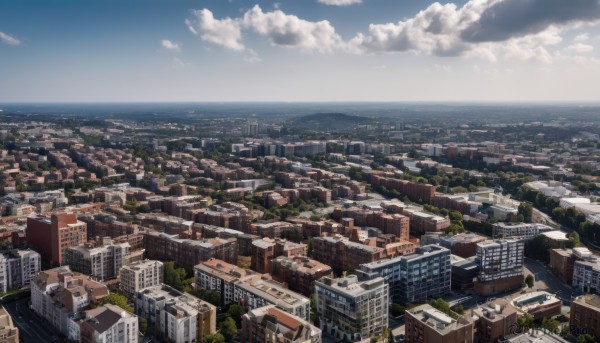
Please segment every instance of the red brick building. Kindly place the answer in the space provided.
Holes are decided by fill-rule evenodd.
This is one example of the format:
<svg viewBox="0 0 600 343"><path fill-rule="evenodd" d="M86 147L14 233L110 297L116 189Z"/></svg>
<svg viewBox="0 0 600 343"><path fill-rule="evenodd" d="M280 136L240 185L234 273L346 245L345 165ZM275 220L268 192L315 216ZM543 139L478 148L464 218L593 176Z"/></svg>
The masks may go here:
<svg viewBox="0 0 600 343"><path fill-rule="evenodd" d="M28 244L36 249L41 255L42 259L58 265L62 263L62 256L64 249L86 243L87 241L87 228L85 223L78 220L74 213L62 213L53 215L49 217L44 216L29 217L27 221L26 236Z"/></svg>

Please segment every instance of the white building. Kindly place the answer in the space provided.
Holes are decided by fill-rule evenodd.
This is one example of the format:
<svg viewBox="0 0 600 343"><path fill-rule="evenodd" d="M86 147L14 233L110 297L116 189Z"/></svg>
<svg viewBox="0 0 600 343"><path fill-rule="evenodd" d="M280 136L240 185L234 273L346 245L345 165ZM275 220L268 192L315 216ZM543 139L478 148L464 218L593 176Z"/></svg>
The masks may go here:
<svg viewBox="0 0 600 343"><path fill-rule="evenodd" d="M479 281L484 282L499 280L516 276L520 276L523 274L524 252L524 243L516 240L497 240L495 241L486 241L477 244L477 258L480 268L478 277Z"/></svg>
<svg viewBox="0 0 600 343"><path fill-rule="evenodd" d="M509 239L524 240L528 240L533 238L537 235L544 232L548 232L554 230L552 227L543 224L535 223L518 223L502 222L500 223L496 223L493 227L493 237L496 238Z"/></svg>
<svg viewBox="0 0 600 343"><path fill-rule="evenodd" d="M517 216L518 212L517 208L516 208L511 207L503 205L497 204L490 207L490 209L493 213L493 217L499 220L505 220L511 215Z"/></svg>
<svg viewBox="0 0 600 343"><path fill-rule="evenodd" d="M357 276L353 275L345 278L336 279L325 277L315 283L315 291L317 298L317 311L320 316L320 327L323 333L337 340L345 340L349 341L362 340L383 334L384 329L388 327L389 287L382 277L371 280L359 282Z"/></svg>
<svg viewBox="0 0 600 343"><path fill-rule="evenodd" d="M577 260L574 262L573 273L572 286L582 292L599 294L600 288L600 261L592 257L591 253L585 254L586 260Z"/></svg>
<svg viewBox="0 0 600 343"><path fill-rule="evenodd" d="M27 287L30 285L31 279L41 270L41 258L40 254L32 250L14 250L5 254L0 254L0 291L5 292L10 289L16 288Z"/></svg>
<svg viewBox="0 0 600 343"><path fill-rule="evenodd" d="M158 285L163 284L163 263L155 260L146 260L122 267L119 272L120 290L128 297L133 297L139 290Z"/></svg>
<svg viewBox="0 0 600 343"><path fill-rule="evenodd" d="M591 204L591 201L589 198L561 198L559 203L560 207L565 208L569 208L574 207L577 205Z"/></svg>
<svg viewBox="0 0 600 343"><path fill-rule="evenodd" d="M82 342L109 343L137 343L139 335L138 322L138 317L115 305L107 304L91 310L85 311L85 318L79 322L80 330L80 338Z"/></svg>

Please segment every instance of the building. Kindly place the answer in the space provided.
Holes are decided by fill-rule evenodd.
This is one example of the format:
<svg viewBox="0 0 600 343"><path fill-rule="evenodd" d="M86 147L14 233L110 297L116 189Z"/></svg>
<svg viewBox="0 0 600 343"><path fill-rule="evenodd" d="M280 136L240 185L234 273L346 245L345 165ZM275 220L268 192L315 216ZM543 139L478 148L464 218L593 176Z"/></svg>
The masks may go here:
<svg viewBox="0 0 600 343"><path fill-rule="evenodd" d="M451 255L451 285L453 289L472 289L478 273L479 267L475 260L475 257L471 257L467 259L464 259L460 257L455 255Z"/></svg>
<svg viewBox="0 0 600 343"><path fill-rule="evenodd" d="M242 317L242 325L240 339L241 342L250 343L320 343L322 338L320 329L312 325L307 321L283 311L272 305L268 305L250 311Z"/></svg>
<svg viewBox="0 0 600 343"><path fill-rule="evenodd" d="M310 300L307 298L280 285L279 283L255 277L235 282L234 287L234 302L242 306L248 310L250 310L268 305L274 305L286 312L306 320L310 320Z"/></svg>
<svg viewBox="0 0 600 343"><path fill-rule="evenodd" d="M590 259L586 260L577 260L574 262L573 273L572 286L576 289L582 292L591 293L596 293L600 292L600 260L596 259Z"/></svg>
<svg viewBox="0 0 600 343"><path fill-rule="evenodd" d="M49 217L44 216L28 217L27 222L26 235L29 245L41 254L42 259L56 265L62 264L63 251L68 247L81 245L87 242L87 228L85 223L78 220L74 213L63 213L59 214L55 214Z"/></svg>
<svg viewBox="0 0 600 343"><path fill-rule="evenodd" d="M4 308L5 307L0 307L0 342L7 343L20 343L19 336L19 329L14 324L10 315Z"/></svg>
<svg viewBox="0 0 600 343"><path fill-rule="evenodd" d="M41 270L41 258L40 254L32 250L13 250L4 254L0 254L0 292L7 292L9 289L25 287L29 286L32 278Z"/></svg>
<svg viewBox="0 0 600 343"><path fill-rule="evenodd" d="M587 333L600 338L600 296L593 294L586 294L577 297L571 302L570 319L569 325L570 323L571 332L580 333L582 334Z"/></svg>
<svg viewBox="0 0 600 343"><path fill-rule="evenodd" d="M575 257L572 249L550 249L549 253L550 259L549 266L565 283L572 284Z"/></svg>
<svg viewBox="0 0 600 343"><path fill-rule="evenodd" d="M261 277L258 273L250 270L241 268L236 265L217 259L211 259L195 266L194 271L196 287L207 290L219 292L221 295L221 306L224 307L234 302L234 287L236 282L240 280L244 280L248 278Z"/></svg>
<svg viewBox="0 0 600 343"><path fill-rule="evenodd" d="M471 317L474 318L475 331L474 336L474 342L479 343L498 342L498 340L514 333L517 322L518 312L506 299L494 299L483 304L470 311Z"/></svg>
<svg viewBox="0 0 600 343"><path fill-rule="evenodd" d="M531 314L536 320L561 314L562 301L553 294L543 291L538 291L525 294L512 300L512 304L520 314Z"/></svg>
<svg viewBox="0 0 600 343"><path fill-rule="evenodd" d="M451 254L459 256L463 258L468 258L476 255L477 249L477 244L486 240L486 237L472 233L462 233L454 235L449 235L429 234L421 236L421 243L425 245L434 244L438 244L450 250Z"/></svg>
<svg viewBox="0 0 600 343"><path fill-rule="evenodd" d="M374 262L386 257L384 248L369 246L359 243L350 241L349 239L340 235L336 235L332 237L316 237L312 240L313 244L313 258L318 261L330 266L336 272L340 273L345 271L358 269L361 264Z"/></svg>
<svg viewBox="0 0 600 343"><path fill-rule="evenodd" d="M229 239L216 238L197 240L185 239L181 239L176 235L169 235L164 233L154 232L146 232L144 235L144 246L147 258L164 261L174 261L176 265L181 266L191 271L195 265L213 258L219 259L233 264L237 263L238 250L236 238L227 238Z"/></svg>
<svg viewBox="0 0 600 343"><path fill-rule="evenodd" d="M204 336L216 333L216 307L187 293L180 292L166 285L157 285L142 290L138 292L135 298L135 309L137 315L146 319L149 325L154 326L167 341L181 343L188 342L192 342L198 337L201 343Z"/></svg>
<svg viewBox="0 0 600 343"><path fill-rule="evenodd" d="M416 253L389 259L377 261L360 265L356 272L360 280L371 280L382 277L389 286L390 299L397 303L405 303L426 302L429 298L442 296L451 290L451 272L450 251L443 247L435 245L427 245L416 249Z"/></svg>
<svg viewBox="0 0 600 343"><path fill-rule="evenodd" d="M271 273L274 279L280 282L287 284L289 289L309 297L314 293L314 283L323 277L332 275L332 269L327 265L315 260L310 259L304 256L295 256L293 257L282 256L275 258L272 262L272 268Z"/></svg>
<svg viewBox="0 0 600 343"><path fill-rule="evenodd" d="M405 311L405 343L427 343L432 342L455 343L472 343L474 338L474 326L471 320L463 316L455 319L427 304Z"/></svg>
<svg viewBox="0 0 600 343"><path fill-rule="evenodd" d="M315 283L315 292L317 299L317 312L320 317L320 327L324 334L334 339L351 341L367 339L382 334L388 326L389 286L382 277L360 282L357 276L352 275L347 277L336 279L327 276Z"/></svg>
<svg viewBox="0 0 600 343"><path fill-rule="evenodd" d="M307 244L295 243L290 241L279 239L273 239L265 237L265 238L256 240L252 242L251 268L259 273L271 273L271 263L273 259L282 255L287 257L296 256L306 256L307 252Z"/></svg>
<svg viewBox="0 0 600 343"><path fill-rule="evenodd" d="M494 224L493 229L493 237L501 239L529 240L533 238L539 234L545 232L553 231L553 228L543 224L535 223L521 223L502 222Z"/></svg>
<svg viewBox="0 0 600 343"><path fill-rule="evenodd" d="M80 330L80 342L85 343L102 343L106 342L119 343L137 343L139 335L138 322L138 317L115 305L107 304L91 310L85 311L85 318L79 322Z"/></svg>
<svg viewBox="0 0 600 343"><path fill-rule="evenodd" d="M518 288L523 284L523 279L524 243L514 240L497 240L478 243L477 249L477 260L479 264L479 271L475 285L475 291L482 295L490 295Z"/></svg>
<svg viewBox="0 0 600 343"><path fill-rule="evenodd" d="M63 255L63 265L69 265L72 271L78 272L95 277L103 281L116 278L122 266L128 263L132 260L141 259L144 251L139 251L136 253L131 253L129 243L113 243L111 239L107 239L97 242L88 242L82 245L69 247L65 249Z"/></svg>
<svg viewBox="0 0 600 343"><path fill-rule="evenodd" d="M493 218L494 218L500 221L504 221L508 219L509 219L509 217L517 216L518 212L518 209L516 208L511 207L499 204L494 204L496 205L492 205L489 209L492 214Z"/></svg>
<svg viewBox="0 0 600 343"><path fill-rule="evenodd" d="M137 292L143 289L154 286L159 285L163 283L163 263L155 260L144 260L146 261L141 261L122 267L119 271L119 287L122 293L129 298L134 297Z"/></svg>
<svg viewBox="0 0 600 343"><path fill-rule="evenodd" d="M75 313L85 311L90 304L96 303L100 299L110 294L105 284L92 280L89 276L72 272L68 266L61 267L40 272L32 279L31 286L31 309L37 314L48 321L58 330L63 334L67 334L67 326L70 319Z"/></svg>

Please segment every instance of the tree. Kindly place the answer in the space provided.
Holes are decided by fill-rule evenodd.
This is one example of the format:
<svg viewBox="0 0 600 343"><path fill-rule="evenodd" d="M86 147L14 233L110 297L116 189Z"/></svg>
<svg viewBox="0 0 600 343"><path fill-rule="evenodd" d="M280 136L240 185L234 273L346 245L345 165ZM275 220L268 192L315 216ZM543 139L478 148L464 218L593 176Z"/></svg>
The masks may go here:
<svg viewBox="0 0 600 343"><path fill-rule="evenodd" d="M219 330L225 339L226 342L232 342L235 337L236 337L237 333L237 327L235 322L233 318L229 317L227 317L219 326Z"/></svg>
<svg viewBox="0 0 600 343"><path fill-rule="evenodd" d="M138 316L138 323L139 331L144 335L146 335L148 327L148 323L146 319L142 317Z"/></svg>
<svg viewBox="0 0 600 343"><path fill-rule="evenodd" d="M128 299L123 295L116 293L112 293L100 299L99 304L101 305L110 304L115 305L129 312L133 312L134 311L133 307L129 306L128 303Z"/></svg>
<svg viewBox="0 0 600 343"><path fill-rule="evenodd" d="M525 314L525 315L518 317L517 322L518 326L522 327L523 328L531 328L534 322L534 319L532 315L530 314Z"/></svg>
<svg viewBox="0 0 600 343"><path fill-rule="evenodd" d="M595 337L590 334L583 334L585 335L581 335L577 336L576 341L576 343L592 343L596 342Z"/></svg>
<svg viewBox="0 0 600 343"><path fill-rule="evenodd" d="M187 273L184 268L175 268L174 262L164 262L164 283L178 290L183 290L184 286L184 280L187 275Z"/></svg>
<svg viewBox="0 0 600 343"><path fill-rule="evenodd" d="M560 324L558 320L550 318L543 318L542 323L542 327L552 333L557 334L559 333Z"/></svg>
<svg viewBox="0 0 600 343"><path fill-rule="evenodd" d="M458 305L453 308L453 311L459 314L459 315L463 315L465 311L463 305L461 304Z"/></svg>
<svg viewBox="0 0 600 343"><path fill-rule="evenodd" d="M567 237L569 240L568 247L571 248L578 247L582 246L580 239L580 237L578 233L574 231L574 232L571 233L567 235Z"/></svg>
<svg viewBox="0 0 600 343"><path fill-rule="evenodd" d="M518 215L522 215L523 217L523 221L529 224L532 220L533 208L531 204L529 203L523 202L519 205L518 210ZM545 205L545 200L544 203Z"/></svg>
<svg viewBox="0 0 600 343"><path fill-rule="evenodd" d="M230 305L228 310L227 313L229 316L235 320L237 326L241 326L241 324L242 316L246 313L245 309L241 306L237 304L234 304Z"/></svg>
<svg viewBox="0 0 600 343"><path fill-rule="evenodd" d="M212 335L205 335L203 339L203 343L225 343L225 339L223 335L222 334L217 332L218 333L216 333Z"/></svg>
<svg viewBox="0 0 600 343"><path fill-rule="evenodd" d="M529 288L533 288L534 284L534 276L532 274L528 274L526 278L525 277L525 282Z"/></svg>

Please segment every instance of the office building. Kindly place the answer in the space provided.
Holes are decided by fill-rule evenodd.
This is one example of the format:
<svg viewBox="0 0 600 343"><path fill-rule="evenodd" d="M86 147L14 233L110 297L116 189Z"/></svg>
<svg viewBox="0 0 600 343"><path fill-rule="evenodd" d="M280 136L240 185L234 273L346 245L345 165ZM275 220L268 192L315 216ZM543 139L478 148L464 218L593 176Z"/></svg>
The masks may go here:
<svg viewBox="0 0 600 343"><path fill-rule="evenodd" d="M351 341L368 339L382 334L388 326L389 286L382 277L360 282L357 276L352 275L347 277L336 279L327 276L315 283L315 292L317 299L317 310L320 320L320 327L324 334L336 340L344 340Z"/></svg>
<svg viewBox="0 0 600 343"><path fill-rule="evenodd" d="M273 305L268 305L250 311L242 317L242 325L240 339L241 342L250 343L321 343L321 330L302 318L290 314L277 308Z"/></svg>
<svg viewBox="0 0 600 343"><path fill-rule="evenodd" d="M451 288L451 274L450 251L443 247L435 245L427 245L416 249L414 254L407 255L360 265L356 272L360 280L372 280L381 277L389 284L391 301L398 303L406 303L425 302L432 297L439 297L449 292Z"/></svg>
<svg viewBox="0 0 600 343"><path fill-rule="evenodd" d="M68 247L81 245L87 242L87 227L85 223L78 220L74 213L61 213L52 215L49 217L43 216L29 217L27 221L26 236L28 244L41 255L42 259L49 262L54 265L58 265L62 264L63 251Z"/></svg>
<svg viewBox="0 0 600 343"><path fill-rule="evenodd" d="M474 339L474 326L472 320L466 317L462 316L457 319L455 319L427 304L405 311L405 343L428 343L432 342L455 343L472 343Z"/></svg>
<svg viewBox="0 0 600 343"><path fill-rule="evenodd" d="M479 264L479 271L477 279L475 283L475 291L482 295L490 295L518 288L523 284L523 279L524 243L514 240L496 240L478 243L477 250L477 260Z"/></svg>
<svg viewBox="0 0 600 343"><path fill-rule="evenodd" d="M119 271L119 287L121 292L129 298L132 298L139 291L146 288L162 284L163 282L163 263L155 260L144 260L146 261L141 261L122 267Z"/></svg>

